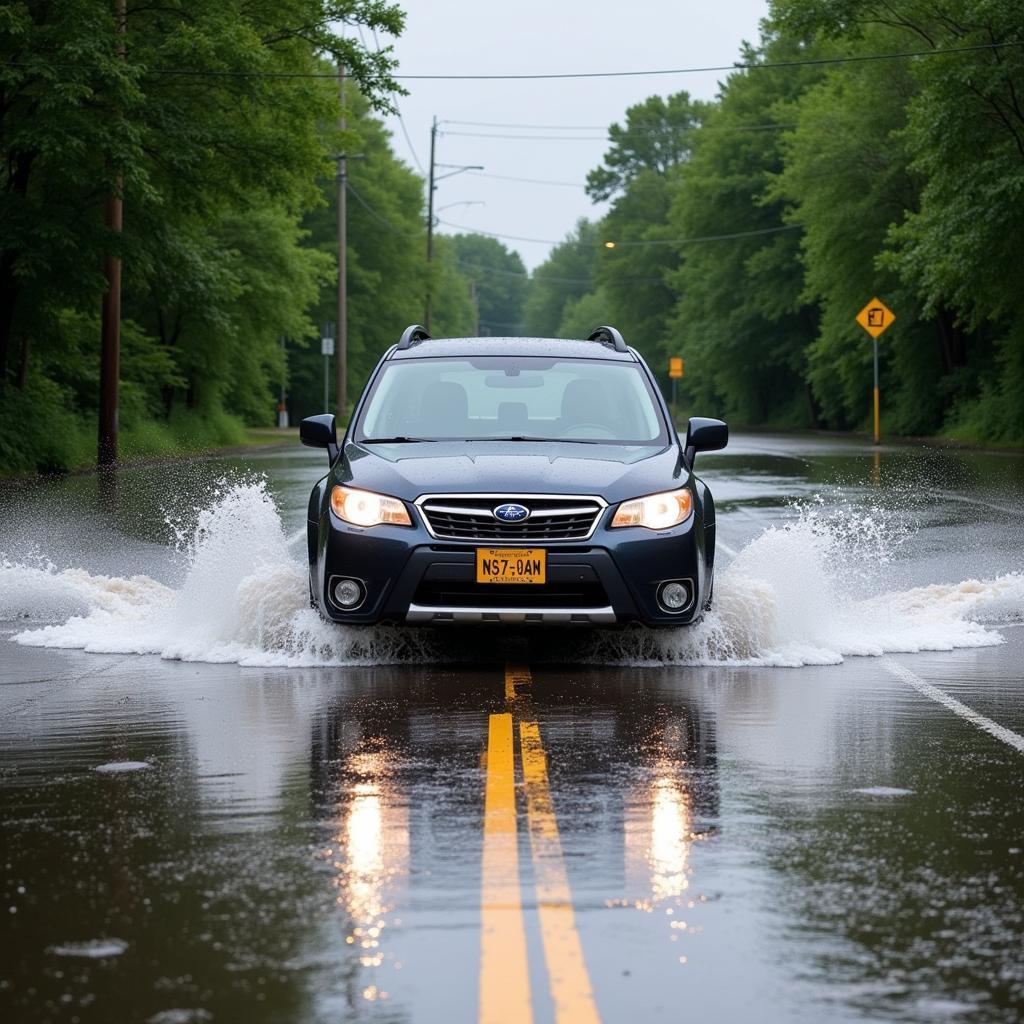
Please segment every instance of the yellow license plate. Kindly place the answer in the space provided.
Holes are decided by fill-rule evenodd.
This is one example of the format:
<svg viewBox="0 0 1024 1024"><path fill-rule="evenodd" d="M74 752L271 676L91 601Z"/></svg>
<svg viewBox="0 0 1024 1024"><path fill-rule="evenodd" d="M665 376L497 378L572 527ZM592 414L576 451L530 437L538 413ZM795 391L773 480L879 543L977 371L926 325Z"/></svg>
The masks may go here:
<svg viewBox="0 0 1024 1024"><path fill-rule="evenodd" d="M531 548L476 548L476 582L481 583L512 584L542 584L546 582L546 550Z"/></svg>

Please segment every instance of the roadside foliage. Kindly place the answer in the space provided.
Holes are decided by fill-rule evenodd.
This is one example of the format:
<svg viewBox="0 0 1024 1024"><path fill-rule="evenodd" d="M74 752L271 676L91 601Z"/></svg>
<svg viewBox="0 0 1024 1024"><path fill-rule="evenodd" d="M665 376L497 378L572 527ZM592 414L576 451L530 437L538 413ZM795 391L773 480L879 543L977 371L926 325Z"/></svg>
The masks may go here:
<svg viewBox="0 0 1024 1024"><path fill-rule="evenodd" d="M128 457L242 441L244 425L271 425L282 396L293 419L323 409L322 325L337 320L337 155L347 153L350 393L405 324L423 319L430 293L434 334L577 335L605 322L617 325L665 379L670 355L686 359L679 407L751 425L864 430L871 410L871 344L853 317L876 294L897 312L897 322L880 342L883 429L889 434L941 435L983 442L1024 444L1024 24L1018 0L773 0L758 42L746 45L711 103L679 91L633 104L611 128L605 158L587 177L587 193L607 212L581 222L531 275L505 244L479 235L435 236L434 261L427 263L424 177L397 158L380 116L400 94L390 49L332 29L343 22L392 38L402 32L403 12L387 0L185 0L129 8L121 57L114 2L10 0L0 16L0 474L89 465L95 452L103 257L112 253L124 259L120 449ZM104 228L104 203L113 192L124 196L124 232ZM335 62L347 66L346 131L342 133Z"/></svg>
<svg viewBox="0 0 1024 1024"><path fill-rule="evenodd" d="M120 414L122 455L128 458L241 441L244 425L271 425L281 392L303 400L306 411L321 411L320 323L336 319L336 155L349 153L349 275L353 378L359 378L406 321L421 317L428 283L422 181L395 158L379 117L399 93L389 48L365 47L355 26L393 37L401 32L404 16L398 6L382 0L191 0L128 7L121 58L114 2L13 0L0 8L0 472L64 469L93 462L96 442L103 256L116 252L124 261ZM447 240L440 243L434 269L435 322L456 334L473 328L469 282L457 271L455 251ZM124 230L118 237L104 228L104 201L116 191L124 197ZM346 64L348 131L341 134L336 60Z"/></svg>
<svg viewBox="0 0 1024 1024"><path fill-rule="evenodd" d="M881 342L883 426L889 433L947 436L981 442L1024 444L1024 21L1018 0L913 0L897 5L869 0L773 0L759 43L742 48L740 69L725 78L714 104L694 104L684 92L629 108L624 126L613 126L604 162L588 179L593 199L613 199L609 214L569 237L536 272L527 308L562 311L562 331L596 320L615 323L666 378L669 355L684 356L687 370L679 391L685 407L752 425L865 429L870 410L872 345L853 319L862 305L878 294L897 312L897 323ZM772 67L800 61L897 54L934 49L960 51L931 56ZM554 286L569 265L585 268L593 283L583 294L578 283ZM677 143L671 151L633 145L672 133ZM537 325L549 326L561 319L547 311Z"/></svg>

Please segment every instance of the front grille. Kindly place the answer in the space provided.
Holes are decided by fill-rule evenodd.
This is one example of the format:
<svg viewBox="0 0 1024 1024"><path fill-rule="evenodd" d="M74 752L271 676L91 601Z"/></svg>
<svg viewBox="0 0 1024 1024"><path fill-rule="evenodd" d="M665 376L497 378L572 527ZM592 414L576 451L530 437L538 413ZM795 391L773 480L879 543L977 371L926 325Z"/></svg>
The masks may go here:
<svg viewBox="0 0 1024 1024"><path fill-rule="evenodd" d="M413 600L415 605L430 606L489 608L508 607L536 609L553 608L573 609L602 607L608 604L607 594L600 582L550 582L543 585L521 585L479 584L469 581L423 581L418 587Z"/></svg>
<svg viewBox="0 0 1024 1024"><path fill-rule="evenodd" d="M508 497L433 496L421 502L420 507L434 535L439 538L499 542L518 542L579 540L589 537L604 506L594 498L562 497L519 498L513 495ZM530 517L523 522L515 523L502 522L494 517L493 509L509 501L520 503L530 510Z"/></svg>

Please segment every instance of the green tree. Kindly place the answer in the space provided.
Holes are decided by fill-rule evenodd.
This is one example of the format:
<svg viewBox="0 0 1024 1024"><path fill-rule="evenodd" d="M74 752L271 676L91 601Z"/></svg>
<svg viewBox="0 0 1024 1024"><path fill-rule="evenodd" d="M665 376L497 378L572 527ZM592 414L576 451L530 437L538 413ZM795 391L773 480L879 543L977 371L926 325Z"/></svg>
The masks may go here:
<svg viewBox="0 0 1024 1024"><path fill-rule="evenodd" d="M913 86L900 92L903 109L888 121L902 126L886 143L898 150L908 178L914 182L913 196L890 219L888 232L875 251L874 266L897 277L903 287L902 319L891 340L900 387L899 422L911 428L935 430L943 420L951 432L979 439L1024 438L1024 302L1016 279L1024 258L1024 111L1019 100L1024 91L1024 31L1019 4L1005 0L911 0L897 7L877 0L775 0L772 15L783 30L837 41L846 53L852 46L870 52L876 47L933 49L983 47L909 62L902 73ZM931 324L930 341L923 341L923 325ZM876 75L884 79L887 73L876 64Z"/></svg>
<svg viewBox="0 0 1024 1024"><path fill-rule="evenodd" d="M604 243L598 264L599 294L605 298L604 320L613 323L655 366L663 366L669 346L666 327L676 299L666 276L680 264L678 254L668 242L666 222L680 168L692 157L693 139L712 108L708 103L691 100L686 91L664 98L657 95L627 109L625 128L614 123L609 130L610 146L600 166L588 175L587 192L596 201L612 198L612 206L600 224Z"/></svg>
<svg viewBox="0 0 1024 1024"><path fill-rule="evenodd" d="M803 299L803 275L799 255L799 232L784 222L785 202L767 195L773 175L782 170L781 134L789 115L787 108L818 75L811 69L761 69L734 73L722 88L719 102L693 138L693 158L680 169L668 222L672 238L693 240L676 244L681 266L668 280L678 299L669 327L675 353L686 357L687 372L682 392L698 409L720 413L747 423L814 424L816 416L804 383L804 349L814 335L816 313ZM759 48L745 47L743 63L765 63L807 55L794 41L767 36Z"/></svg>
<svg viewBox="0 0 1024 1024"><path fill-rule="evenodd" d="M341 60L378 106L394 87L390 52L371 51L330 27L346 19L396 34L403 24L399 8L376 0L182 0L128 11L124 59L119 58L113 5L71 0L42 4L16 0L0 9L0 142L5 156L0 174L0 390L55 396L85 424L95 412L95 397L70 384L64 368L73 349L90 368L97 360L98 334L86 345L80 326L93 320L105 284L99 272L103 255L114 251L125 259L125 314L170 352L160 389L166 410L174 411L177 391L195 409L236 401L245 416L268 406L270 379L283 373L275 333L299 322L321 265L304 254L294 227L318 195L316 184L341 142L325 126L337 123L338 101L331 80L287 76L331 74L322 56ZM290 286L277 295L276 315L254 324L249 313L274 275ZM125 231L115 236L103 228L103 202L116 189L125 197ZM238 391L207 375L226 365L239 381ZM42 411L48 406L14 397L12 402ZM256 245L247 224L267 229Z"/></svg>
<svg viewBox="0 0 1024 1024"><path fill-rule="evenodd" d="M388 133L366 100L356 94L351 97L351 157L348 161L347 233L349 400L353 402L376 363L407 325L423 319L428 276L422 179L395 156ZM311 312L312 330L288 335L290 412L294 420L323 411L323 358L320 353L320 324L337 320L337 190L334 178L321 180L322 202L303 222L310 235L307 243L331 265ZM433 268L433 334L469 335L474 332L474 313L467 279L458 264L454 241L447 236L436 236ZM334 407L333 369L328 379L328 408Z"/></svg>
<svg viewBox="0 0 1024 1024"><path fill-rule="evenodd" d="M608 134L610 146L600 166L589 173L587 179L587 193L595 202L607 200L627 190L633 181L643 173L667 174L691 155L691 132L700 125L709 108L709 104L691 100L688 93L682 91L666 98L653 96L627 109L625 127L615 123L610 126Z"/></svg>
<svg viewBox="0 0 1024 1024"><path fill-rule="evenodd" d="M452 237L459 270L471 283L478 311L479 329L473 332L485 335L519 335L523 329L523 309L529 284L529 277L519 254L510 250L496 239L478 234L459 234Z"/></svg>
<svg viewBox="0 0 1024 1024"><path fill-rule="evenodd" d="M546 261L534 269L524 309L524 333L529 336L540 337L557 336L567 306L581 298L596 284L596 267L600 237L598 225L585 219L580 219L575 228L563 242L553 248Z"/></svg>

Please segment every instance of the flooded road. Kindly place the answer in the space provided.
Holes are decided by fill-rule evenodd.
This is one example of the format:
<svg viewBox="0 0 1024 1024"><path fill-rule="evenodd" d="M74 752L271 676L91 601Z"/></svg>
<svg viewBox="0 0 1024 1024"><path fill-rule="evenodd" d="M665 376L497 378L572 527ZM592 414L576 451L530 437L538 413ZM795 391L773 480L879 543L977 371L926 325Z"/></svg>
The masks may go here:
<svg viewBox="0 0 1024 1024"><path fill-rule="evenodd" d="M306 498L324 457L302 449L127 472L109 494L90 477L0 491L0 1015L14 1022L645 1021L699 1016L756 1021L1018 1021L1024 991L1024 458L889 447L877 454L852 441L750 436L697 463L718 500L720 549L715 612L691 633L347 630L322 624L306 606L302 536Z"/></svg>

